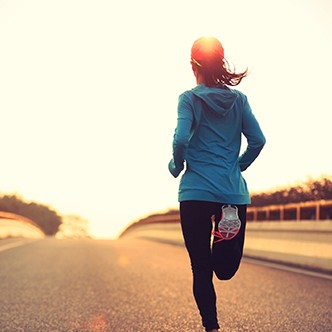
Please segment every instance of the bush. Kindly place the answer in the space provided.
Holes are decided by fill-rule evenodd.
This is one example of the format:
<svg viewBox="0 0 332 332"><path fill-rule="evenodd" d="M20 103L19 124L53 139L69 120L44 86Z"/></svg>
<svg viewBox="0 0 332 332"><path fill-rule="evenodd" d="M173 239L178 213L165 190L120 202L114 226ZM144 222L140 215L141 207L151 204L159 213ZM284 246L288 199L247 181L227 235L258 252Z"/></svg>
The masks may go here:
<svg viewBox="0 0 332 332"><path fill-rule="evenodd" d="M25 202L20 198L14 195L5 195L0 197L0 211L11 212L28 218L35 222L44 232L47 235L55 235L57 232L62 222L62 217L48 207L44 205L32 202Z"/></svg>
<svg viewBox="0 0 332 332"><path fill-rule="evenodd" d="M307 181L294 186L291 186L278 189L265 193L254 193L251 198L251 206L257 206L278 205L290 203L296 203L301 202L323 200L327 200L332 199L332 176L323 176L319 179L315 179L309 178Z"/></svg>

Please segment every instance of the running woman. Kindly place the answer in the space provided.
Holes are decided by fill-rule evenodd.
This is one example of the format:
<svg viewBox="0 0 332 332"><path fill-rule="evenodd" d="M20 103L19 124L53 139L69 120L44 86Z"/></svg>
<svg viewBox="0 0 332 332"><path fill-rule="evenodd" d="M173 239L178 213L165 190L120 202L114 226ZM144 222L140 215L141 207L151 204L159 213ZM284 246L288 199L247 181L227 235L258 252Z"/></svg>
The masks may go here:
<svg viewBox="0 0 332 332"><path fill-rule="evenodd" d="M265 143L265 138L245 95L232 87L238 85L247 74L247 70L239 73L232 69L224 57L224 49L219 40L212 37L202 37L194 42L191 51L191 65L198 86L181 94L179 98L177 126L173 141L173 157L169 164L169 171L176 178L185 169L180 182L179 191L181 226L186 247L190 258L193 275L193 293L206 331L217 332L219 328L217 316L216 297L213 282L213 271L219 280L229 280L234 276L239 267L243 252L246 223L246 209L251 199L242 173L250 166L260 153ZM246 149L240 156L241 139L242 133L247 141ZM211 246L211 235L213 239Z"/></svg>

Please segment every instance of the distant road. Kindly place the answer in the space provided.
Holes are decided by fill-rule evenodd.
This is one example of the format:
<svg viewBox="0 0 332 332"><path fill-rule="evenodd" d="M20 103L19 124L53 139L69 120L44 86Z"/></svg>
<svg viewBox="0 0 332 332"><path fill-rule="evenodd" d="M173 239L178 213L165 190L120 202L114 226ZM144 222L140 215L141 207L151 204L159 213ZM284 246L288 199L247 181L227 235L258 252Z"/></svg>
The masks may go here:
<svg viewBox="0 0 332 332"><path fill-rule="evenodd" d="M89 240L59 240L46 238L41 240L0 240L0 332L106 332L190 332L203 331L191 291L191 272L185 248L140 240L99 241ZM251 264L243 263L237 276L231 281L217 283L219 317L222 327L221 331L303 332L332 331L332 281Z"/></svg>

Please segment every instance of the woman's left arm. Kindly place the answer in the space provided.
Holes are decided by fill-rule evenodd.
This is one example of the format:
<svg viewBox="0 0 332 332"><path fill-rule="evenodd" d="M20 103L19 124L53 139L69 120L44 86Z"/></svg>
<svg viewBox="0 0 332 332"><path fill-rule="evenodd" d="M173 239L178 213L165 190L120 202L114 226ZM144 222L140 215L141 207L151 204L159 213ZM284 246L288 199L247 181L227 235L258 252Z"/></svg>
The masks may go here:
<svg viewBox="0 0 332 332"><path fill-rule="evenodd" d="M265 136L264 135L257 120L252 112L251 108L246 97L245 96L244 102L244 106L242 122L242 132L247 139L248 145L246 149L243 153L238 160L241 171L245 171L254 161L258 156L263 148L266 142Z"/></svg>

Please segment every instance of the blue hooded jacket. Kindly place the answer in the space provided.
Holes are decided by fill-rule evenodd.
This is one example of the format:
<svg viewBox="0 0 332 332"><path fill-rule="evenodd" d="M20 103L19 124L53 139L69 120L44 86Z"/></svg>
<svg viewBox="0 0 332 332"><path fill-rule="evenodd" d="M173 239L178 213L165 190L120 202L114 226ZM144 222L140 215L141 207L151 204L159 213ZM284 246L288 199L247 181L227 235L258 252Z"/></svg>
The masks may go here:
<svg viewBox="0 0 332 332"><path fill-rule="evenodd" d="M177 127L175 131L173 142L173 158L169 163L169 170L175 178L179 175L186 165L186 169L180 182L179 193L179 201L194 200L217 202L227 204L250 204L250 197L246 183L241 173L248 168L257 157L265 144L265 138L244 94L235 89L231 89L224 85L219 85L211 88L201 84L196 87L181 94L179 98ZM243 154L239 156L241 145L241 137L243 133L247 140L247 147Z"/></svg>

